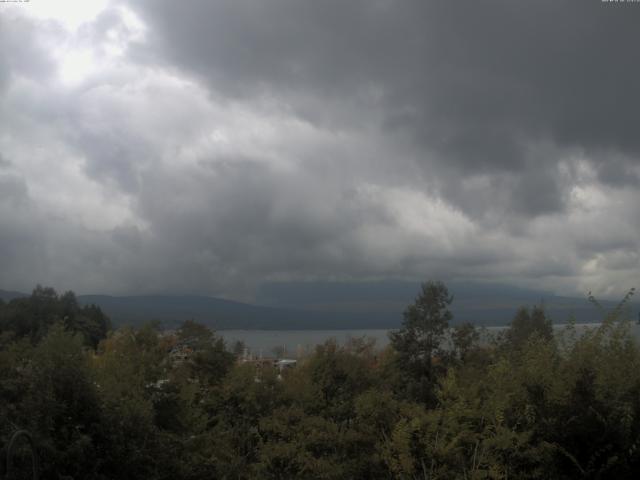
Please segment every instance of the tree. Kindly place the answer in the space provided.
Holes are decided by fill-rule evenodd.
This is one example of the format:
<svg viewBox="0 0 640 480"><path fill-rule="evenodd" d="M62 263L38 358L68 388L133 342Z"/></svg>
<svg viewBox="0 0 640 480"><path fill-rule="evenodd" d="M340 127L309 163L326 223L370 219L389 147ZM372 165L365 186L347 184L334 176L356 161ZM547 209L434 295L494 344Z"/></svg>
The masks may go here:
<svg viewBox="0 0 640 480"><path fill-rule="evenodd" d="M434 356L440 353L440 346L447 328L452 317L449 307L453 299L444 283L437 281L429 281L422 284L420 293L413 304L407 307L404 313L403 327L398 331L390 334L391 344L397 353L396 362L399 369L407 374L413 381L410 387L413 396L428 403L433 400L433 388L435 380Z"/></svg>
<svg viewBox="0 0 640 480"><path fill-rule="evenodd" d="M468 322L454 327L451 336L453 346L455 353L461 361L464 361L471 350L478 341L481 336L473 324Z"/></svg>
<svg viewBox="0 0 640 480"><path fill-rule="evenodd" d="M214 332L206 326L193 320L186 320L181 325L176 332L179 341L185 343L192 345L196 348L210 345L214 339Z"/></svg>
<svg viewBox="0 0 640 480"><path fill-rule="evenodd" d="M37 444L43 472L43 478L59 478L64 475L71 475L76 478L90 478L89 472L96 468L95 458L101 450L101 413L98 390L90 369L90 356L84 347L81 335L66 331L62 323L57 323L50 328L47 334L33 350L33 356L28 363L23 363L21 372L30 387L23 391L14 406L15 410L22 412L9 420L20 421L20 416L30 423L23 423L32 433Z"/></svg>
<svg viewBox="0 0 640 480"><path fill-rule="evenodd" d="M553 340L553 328L550 319L548 319L542 306L534 306L531 311L526 307L520 307L511 323L510 328L506 331L505 336L507 342L512 348L519 349L528 341L531 336L535 334L547 342Z"/></svg>
<svg viewBox="0 0 640 480"><path fill-rule="evenodd" d="M111 327L109 319L97 305L80 306L74 293L69 291L59 296L53 288L38 285L33 291L30 297L12 299L0 312L0 330L3 338L12 339L28 338L35 345L46 336L49 329L56 323L62 323L67 331L74 333L81 333L86 345L96 348L100 340L104 339Z"/></svg>
<svg viewBox="0 0 640 480"><path fill-rule="evenodd" d="M216 384L228 373L235 361L235 357L233 353L227 351L224 340L207 327L192 320L186 320L177 331L178 341L193 351L185 365L191 377L198 379L202 386Z"/></svg>
<svg viewBox="0 0 640 480"><path fill-rule="evenodd" d="M240 340L237 340L233 343L232 348L232 353L237 357L242 357L247 351L247 347L244 341Z"/></svg>

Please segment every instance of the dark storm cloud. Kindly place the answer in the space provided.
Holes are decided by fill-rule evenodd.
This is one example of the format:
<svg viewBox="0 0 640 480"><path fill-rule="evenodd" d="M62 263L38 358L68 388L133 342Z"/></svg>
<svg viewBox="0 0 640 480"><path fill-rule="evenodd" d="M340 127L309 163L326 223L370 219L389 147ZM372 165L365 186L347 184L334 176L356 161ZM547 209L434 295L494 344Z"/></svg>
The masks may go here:
<svg viewBox="0 0 640 480"><path fill-rule="evenodd" d="M43 236L42 226L37 221L39 216L28 196L26 182L19 176L11 172L4 172L0 163L0 221L2 226L0 230L0 258L2 262L1 279L15 278L18 284L34 271L38 271L42 265L44 250L41 240Z"/></svg>
<svg viewBox="0 0 640 480"><path fill-rule="evenodd" d="M599 155L608 159L598 163L597 172L599 180L608 185L621 187L628 186L637 188L640 184L640 177L637 171L632 169L633 160L626 157L621 157L610 152L604 152Z"/></svg>
<svg viewBox="0 0 640 480"><path fill-rule="evenodd" d="M220 162L184 169L177 176L158 172L145 183L149 191L142 196L141 209L153 225L153 233L171 248L178 247L189 254L202 254L202 258L209 258L212 263L202 265L206 269L219 262L260 277L267 271L271 275L288 274L303 275L347 275L364 267L361 263L366 263L366 251L357 252L358 245L351 235L365 224L377 224L394 226L393 219L385 216L357 195L349 192L349 188L337 176L322 185L315 184L313 176L306 172L296 171L284 174L259 162L244 158L240 161Z"/></svg>
<svg viewBox="0 0 640 480"><path fill-rule="evenodd" d="M530 137L549 136L561 144L606 147L637 153L640 141L634 127L639 99L640 67L634 47L640 40L640 31L636 28L640 11L629 6L610 6L597 1L579 2L546 1L519 3L507 1L469 2L401 2L366 1L342 2L248 1L192 2L188 6L169 1L149 2L143 12L172 61L205 75L215 87L243 96L274 90L285 96L291 90L320 95L339 95L342 99L371 87L380 88L390 124L412 126L418 138L436 146L460 162L489 167L513 168L519 161L508 145Z"/></svg>
<svg viewBox="0 0 640 480"><path fill-rule="evenodd" d="M78 277L86 290L120 293L159 292L196 292L246 298L265 281L407 279L435 278L505 281L565 291L625 288L638 272L640 218L637 214L640 141L635 133L639 102L640 66L635 60L640 6L586 1L395 2L375 0L298 2L293 0L143 1L131 6L116 0L96 18L71 31L54 22L0 16L0 58L0 165L0 253L6 261L0 280L6 288L28 288L38 281L76 289ZM142 26L126 12L133 7Z"/></svg>
<svg viewBox="0 0 640 480"><path fill-rule="evenodd" d="M303 116L309 98L340 99L343 103L331 113L316 117L360 124L375 110L381 115L381 134L407 136L413 142L416 156L422 155L426 171L436 170L449 182L474 174L508 173L519 177L509 195L519 203L518 214L538 215L563 210L562 185L551 178L563 149L581 148L595 165L608 161L597 153L604 149L625 154L625 162L638 163L640 141L636 131L640 101L640 68L633 45L640 43L640 10L627 5L608 5L597 1L577 2L393 2L375 1L333 2L249 1L192 2L188 6L168 1L147 2L141 11L153 28L159 55L206 78L213 89L243 98L268 94L294 105ZM557 145L556 155L531 157L530 146L543 140ZM447 196L464 208L464 191L448 188ZM519 187L531 180L541 197L533 199ZM605 178L614 180L608 167L600 167ZM347 120L337 112L352 109ZM613 175L626 175L623 164Z"/></svg>

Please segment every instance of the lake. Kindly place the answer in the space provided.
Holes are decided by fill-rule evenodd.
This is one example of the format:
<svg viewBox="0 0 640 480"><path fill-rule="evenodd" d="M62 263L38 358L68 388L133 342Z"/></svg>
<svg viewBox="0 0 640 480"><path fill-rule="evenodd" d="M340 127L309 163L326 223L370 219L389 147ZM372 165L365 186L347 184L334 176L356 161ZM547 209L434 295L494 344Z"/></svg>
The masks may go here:
<svg viewBox="0 0 640 480"><path fill-rule="evenodd" d="M351 338L367 337L375 339L378 347L382 348L389 343L388 335L389 329L356 329L352 330L222 330L215 332L224 338L229 346L238 340L244 342L251 354L258 356L273 357L275 350L284 348L286 357L300 357L312 353L316 345L321 344L330 339L334 339L339 344L343 345Z"/></svg>
<svg viewBox="0 0 640 480"><path fill-rule="evenodd" d="M285 356L296 358L312 353L316 345L321 344L330 339L334 339L337 343L343 345L351 338L358 338L365 337L375 339L377 348L384 348L389 342L388 333L392 330L386 329L353 329L349 330L220 330L216 332L223 337L229 346L238 340L244 342L252 355L270 357L275 356L274 351L284 349ZM507 327L502 326L482 327L482 333L485 338L498 333ZM600 325L592 322L591 324L575 324L578 333ZM633 323L631 327L636 338L640 338L640 326ZM558 332L567 326L564 324L555 324L554 329Z"/></svg>

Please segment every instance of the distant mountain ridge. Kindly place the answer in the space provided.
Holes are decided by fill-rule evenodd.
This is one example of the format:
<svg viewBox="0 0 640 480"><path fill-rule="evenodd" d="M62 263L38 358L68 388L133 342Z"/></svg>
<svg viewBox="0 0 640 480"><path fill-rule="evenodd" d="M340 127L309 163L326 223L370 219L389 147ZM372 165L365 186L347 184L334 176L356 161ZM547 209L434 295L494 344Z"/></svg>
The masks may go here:
<svg viewBox="0 0 640 480"><path fill-rule="evenodd" d="M15 298L20 298L28 296L29 295L24 293L13 291L0 290L0 299L4 300L5 301L9 301Z"/></svg>
<svg viewBox="0 0 640 480"><path fill-rule="evenodd" d="M393 328L397 324L379 318L375 319L363 314L342 313L327 315L326 313L295 309L288 309L248 304L204 296L140 296L122 297L99 295L82 295L77 298L83 304L97 304L110 316L114 324L139 324L152 320L160 320L165 326L172 327L185 320L192 319L205 324L215 329L272 329L277 330L304 329L363 328ZM345 321L349 324L346 328Z"/></svg>
<svg viewBox="0 0 640 480"><path fill-rule="evenodd" d="M148 295L134 296L78 295L80 304L97 304L110 317L114 325L139 325L152 320L159 321L167 328L173 328L185 320L192 319L218 330L229 329L302 330L399 328L402 321L402 312L414 299L419 287L419 283L403 282L374 282L362 284L315 283L279 284L267 285L257 296L257 304L249 304L205 296L187 295ZM468 322L481 326L497 326L509 324L519 306L543 303L547 312L554 323L566 323L572 315L580 324L601 321L600 312L584 298L562 297L542 292L495 285L479 285L453 282L449 287L455 298L451 308L454 317L453 324ZM28 295L20 292L0 290L0 298L6 301ZM630 304L633 318L638 318L638 304ZM613 308L618 302L602 301L604 308Z"/></svg>
<svg viewBox="0 0 640 480"><path fill-rule="evenodd" d="M398 323L406 306L413 302L420 288L420 282L392 281L358 283L320 282L274 283L265 285L258 293L258 303L283 307L319 311L328 313L349 311L354 313L373 312L377 315L398 315ZM453 281L446 283L454 298L451 308L454 324L466 322L484 326L500 326L509 324L519 306L530 306L543 304L547 313L554 323L567 323L572 316L580 323L590 323L602 321L601 312L584 297L571 297L554 295L548 292L527 289L506 285ZM613 309L619 301L601 300L601 305L607 309ZM634 319L638 317L639 304L633 302L629 304Z"/></svg>

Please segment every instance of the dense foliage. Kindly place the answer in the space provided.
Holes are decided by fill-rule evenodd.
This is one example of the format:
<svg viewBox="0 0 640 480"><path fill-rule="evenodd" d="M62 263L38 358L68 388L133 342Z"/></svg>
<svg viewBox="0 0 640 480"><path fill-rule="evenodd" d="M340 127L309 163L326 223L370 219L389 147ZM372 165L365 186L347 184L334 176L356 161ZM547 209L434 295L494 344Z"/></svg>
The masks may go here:
<svg viewBox="0 0 640 480"><path fill-rule="evenodd" d="M599 326L582 332L572 325L555 337L542 307L517 311L510 329L492 341L482 341L471 324L447 330L451 297L443 284L429 281L405 314L404 327L392 337L391 345L381 352L367 339L357 339L342 347L329 341L280 376L275 368L242 361L205 327L189 321L170 335L148 325L139 329L123 328L107 333L108 321L98 309L78 306L72 293L59 296L51 289L37 288L31 297L0 304L0 446L5 445L12 431L23 427L34 433L45 478L104 479L350 479L636 478L640 465L640 351L619 308Z"/></svg>

